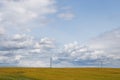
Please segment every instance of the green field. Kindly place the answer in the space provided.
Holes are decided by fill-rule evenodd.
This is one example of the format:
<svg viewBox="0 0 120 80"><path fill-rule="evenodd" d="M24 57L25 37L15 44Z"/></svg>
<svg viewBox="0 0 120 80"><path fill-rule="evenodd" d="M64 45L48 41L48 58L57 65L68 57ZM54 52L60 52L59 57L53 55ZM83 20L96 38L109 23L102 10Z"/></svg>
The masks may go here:
<svg viewBox="0 0 120 80"><path fill-rule="evenodd" d="M103 69L99 68L0 68L0 80L120 80L120 69L106 68L101 68Z"/></svg>

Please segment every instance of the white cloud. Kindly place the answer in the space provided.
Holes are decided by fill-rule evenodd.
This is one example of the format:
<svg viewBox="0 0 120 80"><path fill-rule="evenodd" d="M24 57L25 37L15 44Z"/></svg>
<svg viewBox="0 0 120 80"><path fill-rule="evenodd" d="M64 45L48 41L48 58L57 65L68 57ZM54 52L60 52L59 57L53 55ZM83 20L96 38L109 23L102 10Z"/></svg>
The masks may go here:
<svg viewBox="0 0 120 80"><path fill-rule="evenodd" d="M11 37L3 37L5 38L1 40L0 45L0 61L1 59L0 63L5 64L7 64L9 66L10 64L14 65L13 64L17 66L21 66L34 67L40 67L48 65L46 66L48 66L49 62L48 60L47 63L45 59L42 59L42 57L47 57L47 60L52 53L53 53L52 50L53 49L55 49L55 41L53 39L47 38L41 38L40 41L35 40L33 37L25 34L16 34ZM32 59L34 60L32 61L31 61ZM35 53L40 53L38 54ZM34 59L35 58L35 61ZM43 64L44 63L46 64Z"/></svg>
<svg viewBox="0 0 120 80"><path fill-rule="evenodd" d="M76 16L72 13L68 12L64 13L62 13L58 14L58 17L65 20L71 20Z"/></svg>
<svg viewBox="0 0 120 80"><path fill-rule="evenodd" d="M89 58L93 59L95 58L91 56L93 56L93 52L95 52L90 49L88 48L90 47L85 46L81 46L79 43L75 42L73 43L72 43L64 45L63 51L62 54L63 57L69 57L74 60L79 59L84 60L89 59Z"/></svg>
<svg viewBox="0 0 120 80"><path fill-rule="evenodd" d="M0 45L1 43L0 48L2 50L12 50L25 49L26 47L26 49L32 46L33 44L33 37L25 35L26 34L14 34L16 35L13 35L13 37L8 38L10 37L6 38L5 36L5 39L1 40Z"/></svg>
<svg viewBox="0 0 120 80"><path fill-rule="evenodd" d="M1 35L5 34L5 29L2 27L0 27L0 35Z"/></svg>
<svg viewBox="0 0 120 80"><path fill-rule="evenodd" d="M55 61L59 66L63 61L63 64L65 60L65 64L67 61L67 64L71 64L71 63L75 65L81 66L85 65L83 66L99 66L101 61L103 61L103 64L107 67L119 67L120 65L118 63L120 59L120 53L119 55L120 50L119 50L120 48L119 43L120 39L119 34L120 36L120 29L118 29L104 34L101 36L94 39L88 44L86 44L87 46L80 45L79 43L75 42L68 44L64 45L64 47L60 54L58 54L57 59L56 57Z"/></svg>
<svg viewBox="0 0 120 80"><path fill-rule="evenodd" d="M20 55L16 55L14 59L17 60L19 60L24 56Z"/></svg>
<svg viewBox="0 0 120 80"><path fill-rule="evenodd" d="M44 37L46 38L41 38L41 40L40 41L35 43L34 48L37 49L50 49L55 48L55 41L52 39L48 38Z"/></svg>
<svg viewBox="0 0 120 80"><path fill-rule="evenodd" d="M120 53L119 55L120 49L119 43L120 39L120 29L117 29L110 32L108 32L92 40L85 46L81 45L77 42L69 43L70 44L65 44L62 48L57 45L56 44L55 40L50 38L44 37L46 38L41 38L39 41L34 39L32 36L29 36L25 34L16 34L11 37L3 37L6 39L2 39L0 42L0 50L1 48L0 55L0 63L17 63L18 66L37 67L45 67L49 66L49 59L52 54L53 56L53 65L57 67L62 66L60 67L84 66L99 66L99 64L101 60L104 61L104 65L110 67L120 67L119 63L120 59ZM42 57L46 57L47 58L42 58ZM15 52L10 52L13 51ZM36 54L37 53L39 54Z"/></svg>
<svg viewBox="0 0 120 80"><path fill-rule="evenodd" d="M53 49L55 49L56 46L55 41L56 40L52 39L46 37L44 38L40 38L42 39L38 42L35 42L35 43L32 50L31 49L30 53L43 53L41 54L45 53L44 54L51 53ZM49 54L49 55L50 55L51 54Z"/></svg>
<svg viewBox="0 0 120 80"><path fill-rule="evenodd" d="M4 65L6 64L9 65L13 65L18 64L19 60L23 57L20 55L19 55L7 52L9 53L2 55L0 55L0 64ZM11 54L12 54L12 55L11 56ZM1 66L2 65L0 65L0 66Z"/></svg>
<svg viewBox="0 0 120 80"><path fill-rule="evenodd" d="M16 65L24 67L26 66L27 67L48 67L48 63L43 62L45 61L35 60L36 61L28 60L22 60Z"/></svg>
<svg viewBox="0 0 120 80"><path fill-rule="evenodd" d="M18 28L22 27L29 26L30 22L32 24L34 24L35 19L36 20L39 21L40 24L42 24L42 23L46 18L47 20L46 15L53 14L57 11L55 4L55 0L1 0L0 3L1 4L0 9L0 23L6 27L10 27L8 26L14 27L12 26L16 27L20 27Z"/></svg>
<svg viewBox="0 0 120 80"><path fill-rule="evenodd" d="M105 52L103 53L109 56L110 55L115 55L117 56L115 57L120 56L119 51L120 53L120 42L119 44L120 38L120 28L117 29L110 32L105 33L93 39L88 43L89 47L96 50L101 50Z"/></svg>

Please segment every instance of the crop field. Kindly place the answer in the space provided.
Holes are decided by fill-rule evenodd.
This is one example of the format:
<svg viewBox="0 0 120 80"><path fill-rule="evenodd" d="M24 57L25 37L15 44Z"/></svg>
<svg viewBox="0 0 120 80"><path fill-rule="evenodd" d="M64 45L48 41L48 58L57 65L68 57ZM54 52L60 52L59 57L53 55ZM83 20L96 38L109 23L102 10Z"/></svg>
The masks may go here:
<svg viewBox="0 0 120 80"><path fill-rule="evenodd" d="M0 68L0 80L120 80L120 69L116 68Z"/></svg>

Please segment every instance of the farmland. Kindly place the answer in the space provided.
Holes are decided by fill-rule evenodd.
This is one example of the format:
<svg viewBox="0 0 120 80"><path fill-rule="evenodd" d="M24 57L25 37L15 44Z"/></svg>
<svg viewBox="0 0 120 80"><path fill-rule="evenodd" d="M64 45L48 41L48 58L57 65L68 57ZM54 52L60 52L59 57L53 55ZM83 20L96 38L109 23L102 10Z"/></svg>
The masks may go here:
<svg viewBox="0 0 120 80"><path fill-rule="evenodd" d="M116 68L0 68L0 80L120 80L120 69Z"/></svg>

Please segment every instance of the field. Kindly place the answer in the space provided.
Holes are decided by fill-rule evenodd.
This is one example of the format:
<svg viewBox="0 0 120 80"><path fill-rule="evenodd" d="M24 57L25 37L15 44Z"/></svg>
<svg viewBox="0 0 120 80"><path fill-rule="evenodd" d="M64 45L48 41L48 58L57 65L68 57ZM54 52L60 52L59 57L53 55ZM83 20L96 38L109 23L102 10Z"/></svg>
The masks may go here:
<svg viewBox="0 0 120 80"><path fill-rule="evenodd" d="M0 80L120 80L120 69L106 68L0 68Z"/></svg>

